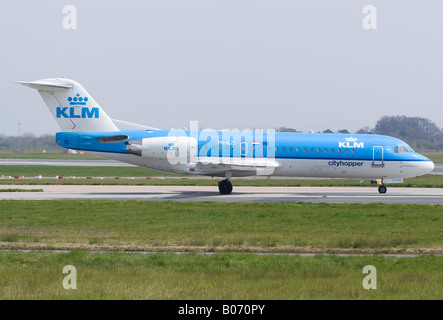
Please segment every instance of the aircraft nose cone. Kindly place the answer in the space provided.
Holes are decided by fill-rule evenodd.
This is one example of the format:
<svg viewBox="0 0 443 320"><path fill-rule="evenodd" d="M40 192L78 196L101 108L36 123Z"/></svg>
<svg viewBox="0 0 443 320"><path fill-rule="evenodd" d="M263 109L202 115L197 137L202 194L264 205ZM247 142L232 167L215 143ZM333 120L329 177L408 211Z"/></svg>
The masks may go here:
<svg viewBox="0 0 443 320"><path fill-rule="evenodd" d="M424 161L420 166L421 171L420 174L427 174L431 173L434 169L435 165L434 164L431 160L427 161Z"/></svg>

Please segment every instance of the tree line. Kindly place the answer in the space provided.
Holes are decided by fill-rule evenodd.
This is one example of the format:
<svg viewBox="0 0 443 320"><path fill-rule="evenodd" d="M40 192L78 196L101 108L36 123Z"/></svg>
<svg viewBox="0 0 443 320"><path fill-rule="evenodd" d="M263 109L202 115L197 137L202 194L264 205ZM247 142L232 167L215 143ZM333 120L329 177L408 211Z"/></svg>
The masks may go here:
<svg viewBox="0 0 443 320"><path fill-rule="evenodd" d="M383 116L377 121L374 128L364 127L353 133L358 134L375 134L392 136L400 139L406 142L418 151L443 151L443 129L438 127L433 121L425 118L401 116L397 115L398 116ZM329 129L320 132L323 133L337 133L350 134L352 133L346 129L341 129L336 132ZM297 132L294 128L279 127L275 131L282 132Z"/></svg>
<svg viewBox="0 0 443 320"><path fill-rule="evenodd" d="M401 116L384 116L378 120L374 128L362 128L355 133L363 133L387 135L395 137L405 141L417 150L436 151L443 151L443 129L439 128L433 121L425 118Z"/></svg>
<svg viewBox="0 0 443 320"><path fill-rule="evenodd" d="M17 152L20 153L24 153L29 150L61 150L61 148L56 144L55 140L55 136L50 134L46 134L39 136L30 133L26 133L19 136L10 136L0 135L0 150Z"/></svg>

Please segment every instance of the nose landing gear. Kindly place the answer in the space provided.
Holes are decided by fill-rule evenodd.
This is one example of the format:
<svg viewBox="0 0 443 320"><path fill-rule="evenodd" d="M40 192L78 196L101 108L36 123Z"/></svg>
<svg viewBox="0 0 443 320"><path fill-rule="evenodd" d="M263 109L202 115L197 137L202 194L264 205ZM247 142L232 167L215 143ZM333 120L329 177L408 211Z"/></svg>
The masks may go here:
<svg viewBox="0 0 443 320"><path fill-rule="evenodd" d="M383 180L383 179L378 179L374 180L371 180L371 184L379 184L380 186L378 188L378 192L382 194L386 193L387 191L387 187L384 185Z"/></svg>

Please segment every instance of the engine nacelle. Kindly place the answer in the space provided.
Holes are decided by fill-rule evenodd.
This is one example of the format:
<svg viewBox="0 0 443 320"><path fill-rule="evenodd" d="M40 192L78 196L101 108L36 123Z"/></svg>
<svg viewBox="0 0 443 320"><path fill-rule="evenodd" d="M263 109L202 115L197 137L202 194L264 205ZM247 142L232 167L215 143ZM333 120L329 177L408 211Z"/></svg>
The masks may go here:
<svg viewBox="0 0 443 320"><path fill-rule="evenodd" d="M184 136L170 136L166 137L156 137L130 141L128 145L128 152L134 154L144 157L143 158L155 159L168 160L170 164L185 164L189 163L191 159L195 158L197 154L197 141L195 138Z"/></svg>

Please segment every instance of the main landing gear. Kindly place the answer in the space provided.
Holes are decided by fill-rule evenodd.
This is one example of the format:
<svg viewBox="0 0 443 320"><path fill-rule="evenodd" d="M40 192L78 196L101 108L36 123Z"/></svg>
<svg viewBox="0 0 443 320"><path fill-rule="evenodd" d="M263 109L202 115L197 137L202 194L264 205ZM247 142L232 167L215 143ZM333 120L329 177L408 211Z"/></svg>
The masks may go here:
<svg viewBox="0 0 443 320"><path fill-rule="evenodd" d="M220 181L218 184L220 194L230 194L232 192L233 188L232 183L227 179Z"/></svg>
<svg viewBox="0 0 443 320"><path fill-rule="evenodd" d="M233 188L232 183L228 180L231 178L232 174L232 172L230 171L226 171L225 174L225 180L220 181L218 185L220 194L228 194L232 193Z"/></svg>

